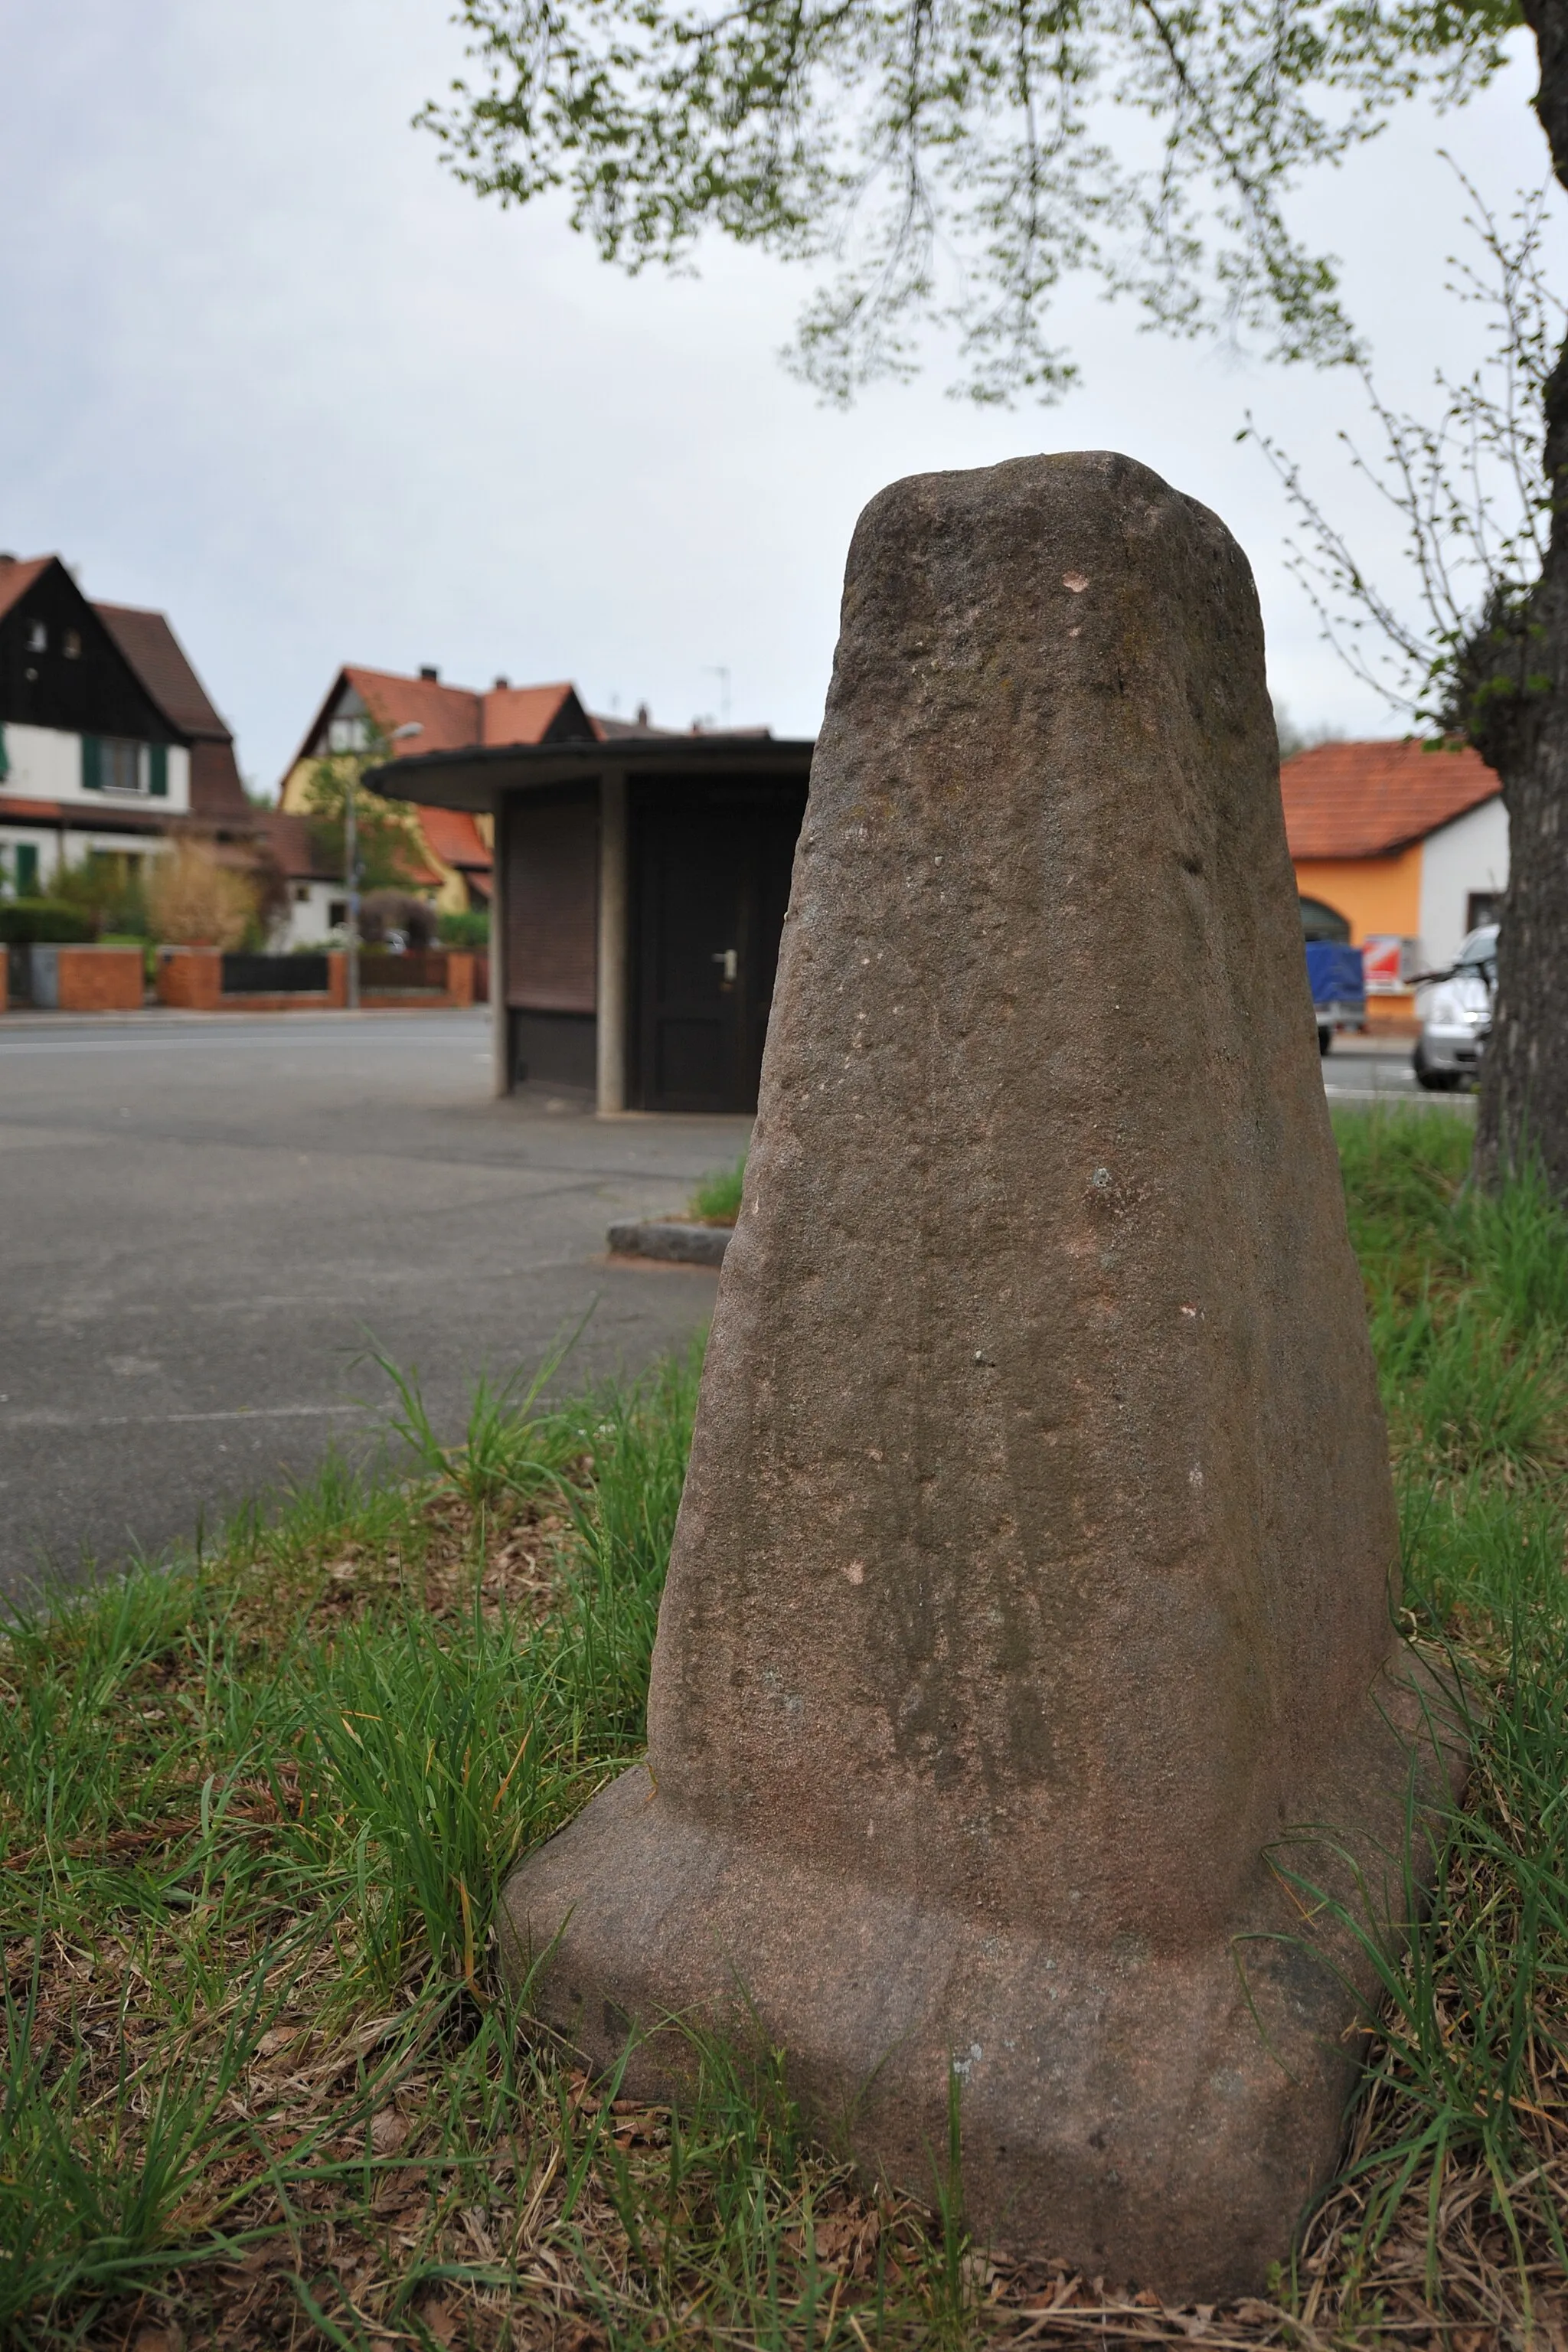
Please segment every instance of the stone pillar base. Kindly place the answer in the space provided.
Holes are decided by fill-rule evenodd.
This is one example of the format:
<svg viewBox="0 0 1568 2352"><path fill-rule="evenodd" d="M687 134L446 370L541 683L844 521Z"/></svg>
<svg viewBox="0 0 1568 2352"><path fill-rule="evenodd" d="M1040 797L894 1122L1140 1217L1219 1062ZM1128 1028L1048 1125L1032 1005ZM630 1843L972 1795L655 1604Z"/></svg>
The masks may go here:
<svg viewBox="0 0 1568 2352"><path fill-rule="evenodd" d="M1032 1932L1027 1923L929 1909L901 1891L758 1849L679 1814L642 1765L626 1772L512 1875L500 1919L502 1958L514 1982L530 1982L530 2008L601 2074L617 2063L637 2023L640 2037L623 2082L628 2096L678 2099L695 2072L691 2039L668 2019L726 2034L740 2050L785 2051L788 2084L820 2137L900 2189L934 2205L947 2160L950 2076L959 2079L965 2219L984 2245L1062 2260L1128 2289L1152 2284L1168 2302L1258 2292L1335 2159L1375 1984L1354 1940L1321 1920L1310 1933L1276 1870L1260 1869L1234 1916L1200 1945L1165 1951L1131 1931L1096 1946ZM1281 1831L1277 1869L1332 1891L1361 1918L1370 1895L1379 1933L1398 1937L1407 1899L1404 1843L1412 1770L1423 1802L1462 1772L1456 1755L1442 1759L1433 1727L1449 1719L1439 1693L1388 1681L1368 1702L1318 1815L1339 1831ZM1349 1838L1365 1892L1359 1895L1344 1852Z"/></svg>

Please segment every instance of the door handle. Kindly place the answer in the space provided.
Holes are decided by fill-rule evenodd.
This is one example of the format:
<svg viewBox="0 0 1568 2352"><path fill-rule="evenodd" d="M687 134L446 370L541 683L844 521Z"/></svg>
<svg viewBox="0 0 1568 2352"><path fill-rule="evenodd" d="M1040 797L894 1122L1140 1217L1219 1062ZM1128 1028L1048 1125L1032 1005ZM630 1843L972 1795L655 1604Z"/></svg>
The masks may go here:
<svg viewBox="0 0 1568 2352"><path fill-rule="evenodd" d="M722 978L725 983L733 983L738 976L738 951L731 948L721 951L714 951L710 960L722 966Z"/></svg>

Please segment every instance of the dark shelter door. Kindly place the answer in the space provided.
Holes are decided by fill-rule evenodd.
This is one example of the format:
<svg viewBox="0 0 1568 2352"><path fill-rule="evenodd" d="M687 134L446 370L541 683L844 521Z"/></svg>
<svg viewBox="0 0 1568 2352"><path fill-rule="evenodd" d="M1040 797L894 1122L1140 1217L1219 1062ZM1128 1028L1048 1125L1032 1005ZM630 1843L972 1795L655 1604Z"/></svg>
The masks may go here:
<svg viewBox="0 0 1568 2352"><path fill-rule="evenodd" d="M803 789L739 782L650 796L637 812L635 851L638 881L638 1090L643 1108L670 1111L732 1111L754 1108L795 847L805 805Z"/></svg>

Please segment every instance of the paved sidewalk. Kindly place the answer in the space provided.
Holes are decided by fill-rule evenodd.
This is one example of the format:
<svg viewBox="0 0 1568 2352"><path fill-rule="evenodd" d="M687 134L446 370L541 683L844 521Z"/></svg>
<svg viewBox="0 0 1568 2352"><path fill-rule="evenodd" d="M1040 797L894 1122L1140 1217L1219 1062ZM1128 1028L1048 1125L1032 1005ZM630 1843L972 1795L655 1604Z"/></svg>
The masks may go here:
<svg viewBox="0 0 1568 2352"><path fill-rule="evenodd" d="M593 1308L568 1376L637 1367L693 1334L710 1315L717 1278L705 1269L606 1264L604 1231L612 1218L678 1209L698 1174L737 1157L750 1129L746 1119L595 1118L556 1097L489 1099L489 1033L484 1011L236 1017L153 1013L113 1018L8 1014L0 1020L0 1197L5 1202L5 1279L0 1285L0 1591L21 1590L43 1560L68 1576L119 1566L137 1545L154 1550L317 1461L329 1443L367 1447L387 1384L361 1357L371 1343L419 1373L441 1426L455 1433L471 1377L535 1364L554 1334Z"/></svg>

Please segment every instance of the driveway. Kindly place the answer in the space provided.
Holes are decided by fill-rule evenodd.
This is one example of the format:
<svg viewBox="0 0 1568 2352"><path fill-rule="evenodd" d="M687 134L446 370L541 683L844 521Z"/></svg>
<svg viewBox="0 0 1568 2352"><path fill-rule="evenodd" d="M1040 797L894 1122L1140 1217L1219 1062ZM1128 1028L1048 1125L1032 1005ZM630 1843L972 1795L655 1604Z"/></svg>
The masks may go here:
<svg viewBox="0 0 1568 2352"><path fill-rule="evenodd" d="M24 1591L42 1566L72 1577L120 1566L136 1549L155 1551L314 1465L331 1442L364 1448L386 1402L386 1382L362 1356L371 1343L420 1377L439 1426L456 1433L473 1375L535 1365L555 1335L593 1308L563 1381L637 1369L694 1334L710 1315L717 1276L701 1269L607 1265L602 1252L611 1217L680 1207L695 1177L740 1155L747 1119L597 1118L547 1094L491 1100L488 1020L481 1013L265 1016L151 1014L117 1021L8 1015L0 1021L0 1190L5 1243L0 1280L0 1591Z"/></svg>

